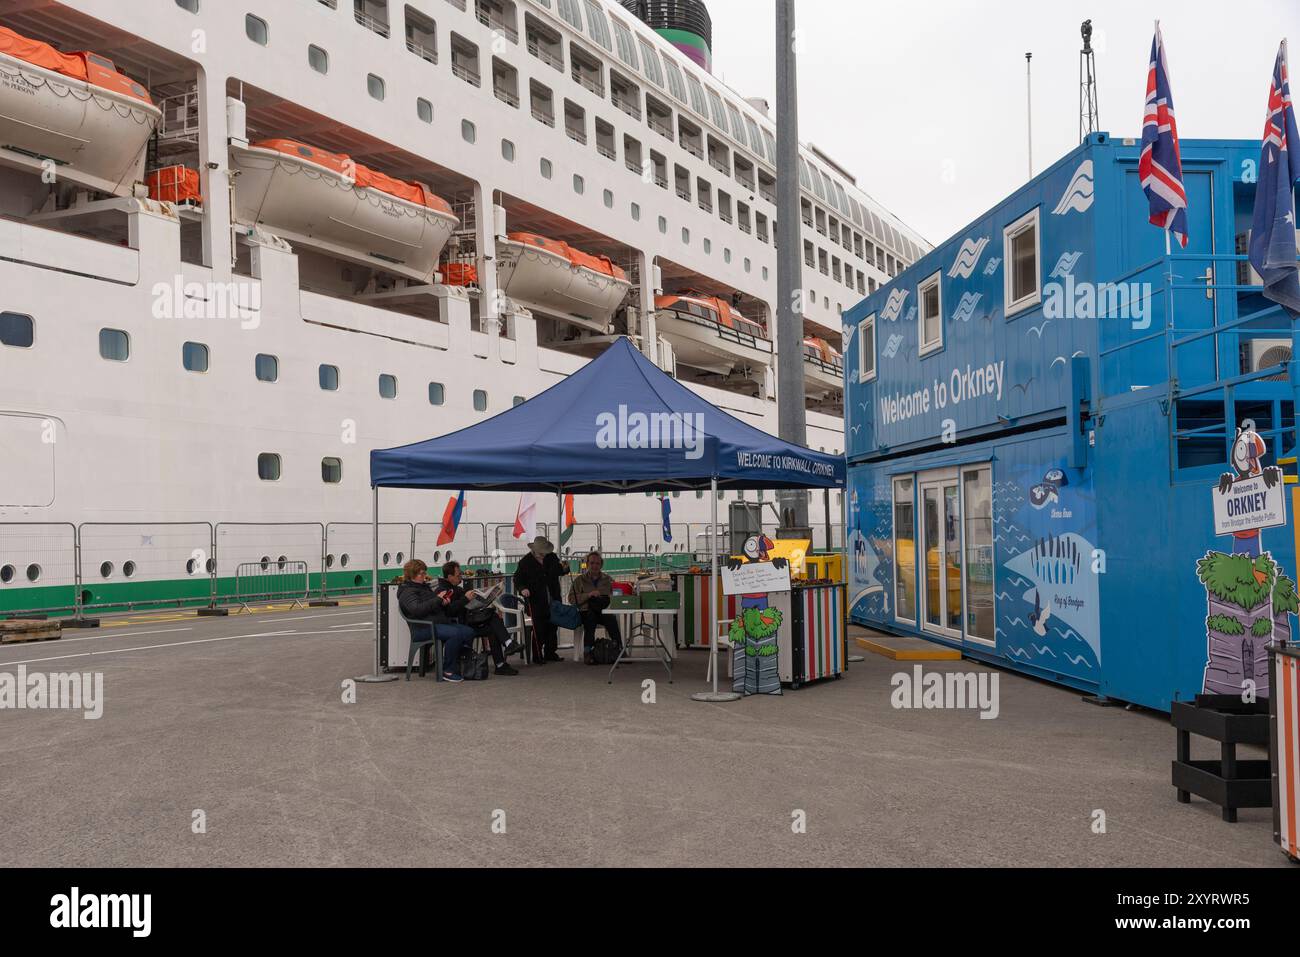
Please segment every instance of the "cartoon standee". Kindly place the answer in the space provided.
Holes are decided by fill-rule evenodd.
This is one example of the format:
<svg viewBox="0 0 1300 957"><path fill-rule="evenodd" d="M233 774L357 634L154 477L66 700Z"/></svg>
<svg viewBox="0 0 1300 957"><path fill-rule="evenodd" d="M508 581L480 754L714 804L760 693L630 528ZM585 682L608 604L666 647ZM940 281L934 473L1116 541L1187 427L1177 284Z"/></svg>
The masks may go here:
<svg viewBox="0 0 1300 957"><path fill-rule="evenodd" d="M782 694L778 665L778 632L784 618L780 609L770 608L766 592L741 595L737 606L738 614L731 624L729 638L733 646L733 690L746 696L754 694ZM743 558L731 557L727 559L728 568L735 570L748 563L767 562L773 542L760 533L747 539L743 547ZM787 560L778 557L769 560L778 569L787 566Z"/></svg>
<svg viewBox="0 0 1300 957"><path fill-rule="evenodd" d="M1291 639L1290 615L1297 612L1296 586L1261 544L1261 529L1285 522L1281 469L1260 466L1268 446L1247 419L1238 431L1231 453L1232 473L1223 474L1215 491L1216 531L1233 539L1233 552L1210 551L1196 563L1197 574L1207 593L1207 659L1203 675L1203 692L1238 696L1253 687L1256 696L1268 697L1268 644Z"/></svg>

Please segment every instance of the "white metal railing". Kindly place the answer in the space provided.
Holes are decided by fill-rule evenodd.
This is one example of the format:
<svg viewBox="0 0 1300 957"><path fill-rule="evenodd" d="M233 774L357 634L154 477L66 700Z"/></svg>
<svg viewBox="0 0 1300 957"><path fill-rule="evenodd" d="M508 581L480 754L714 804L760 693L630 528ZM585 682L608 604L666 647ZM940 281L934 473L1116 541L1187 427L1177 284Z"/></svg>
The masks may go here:
<svg viewBox="0 0 1300 957"><path fill-rule="evenodd" d="M691 201L691 195L689 189L679 188L675 189L678 197L683 200L689 202Z"/></svg>
<svg viewBox="0 0 1300 957"><path fill-rule="evenodd" d="M424 46L411 39L407 39L406 43L407 49L429 63L438 64L438 55L436 49Z"/></svg>
<svg viewBox="0 0 1300 957"><path fill-rule="evenodd" d="M616 149L597 143L597 152L602 156L613 161L617 159Z"/></svg>
<svg viewBox="0 0 1300 957"><path fill-rule="evenodd" d="M704 158L703 150L699 146L695 146L685 139L681 139L679 144L694 156L701 159Z"/></svg>
<svg viewBox="0 0 1300 957"><path fill-rule="evenodd" d="M742 221L739 225L739 228L742 233L748 234L752 234L752 227L747 223Z"/></svg>
<svg viewBox="0 0 1300 957"><path fill-rule="evenodd" d="M543 62L558 70L563 70L563 64L561 59L533 39L528 39L526 46L529 53Z"/></svg>
<svg viewBox="0 0 1300 957"><path fill-rule="evenodd" d="M505 89L498 87L494 87L494 93L496 98L506 103L512 107L518 108L520 104L520 99L517 95Z"/></svg>
<svg viewBox="0 0 1300 957"><path fill-rule="evenodd" d="M711 166L717 170L726 174L730 175L730 170L726 163L719 160L712 156L710 156L709 161Z"/></svg>
<svg viewBox="0 0 1300 957"><path fill-rule="evenodd" d="M642 165L632 159L628 159L624 161L627 169L639 175L642 173Z"/></svg>
<svg viewBox="0 0 1300 957"><path fill-rule="evenodd" d="M668 188L668 182L665 175L655 174L654 178L655 184L661 188L666 189Z"/></svg>
<svg viewBox="0 0 1300 957"><path fill-rule="evenodd" d="M358 9L354 11L354 17L357 23L365 27L375 33L386 38L390 36L390 31L389 24L379 19L373 15Z"/></svg>
<svg viewBox="0 0 1300 957"><path fill-rule="evenodd" d="M572 79L598 96L604 98L604 89L602 83L598 80L590 77L580 72L576 71L572 73Z"/></svg>
<svg viewBox="0 0 1300 957"><path fill-rule="evenodd" d="M550 127L554 128L555 124L555 119L553 115L549 115L536 108L532 108L531 113L534 119Z"/></svg>
<svg viewBox="0 0 1300 957"><path fill-rule="evenodd" d="M587 144L587 138L585 131L571 127L566 125L565 131L568 138L583 145Z"/></svg>
<svg viewBox="0 0 1300 957"><path fill-rule="evenodd" d="M197 90L191 90L184 93L165 98L157 104L163 112L158 128L159 139L165 141L197 141L200 129L199 99Z"/></svg>
<svg viewBox="0 0 1300 957"><path fill-rule="evenodd" d="M453 74L468 83L476 87L481 87L481 80L479 74L460 63L453 61L452 68Z"/></svg>
<svg viewBox="0 0 1300 957"><path fill-rule="evenodd" d="M617 108L618 108L628 115L639 121L641 118L641 113L640 108L636 105L616 96L613 101Z"/></svg>
<svg viewBox="0 0 1300 957"><path fill-rule="evenodd" d="M711 202L701 199L698 203L699 208L707 213L713 214L713 206Z"/></svg>
<svg viewBox="0 0 1300 957"><path fill-rule="evenodd" d="M650 115L647 119L648 126L653 130L671 141L674 140L673 133L671 125Z"/></svg>
<svg viewBox="0 0 1300 957"><path fill-rule="evenodd" d="M733 215L725 211L720 211L719 216L720 220L729 225L733 223Z"/></svg>
<svg viewBox="0 0 1300 957"><path fill-rule="evenodd" d="M501 34L514 43L518 43L518 33L515 27L496 17L492 17L487 10L480 6L476 12L476 17L480 23Z"/></svg>

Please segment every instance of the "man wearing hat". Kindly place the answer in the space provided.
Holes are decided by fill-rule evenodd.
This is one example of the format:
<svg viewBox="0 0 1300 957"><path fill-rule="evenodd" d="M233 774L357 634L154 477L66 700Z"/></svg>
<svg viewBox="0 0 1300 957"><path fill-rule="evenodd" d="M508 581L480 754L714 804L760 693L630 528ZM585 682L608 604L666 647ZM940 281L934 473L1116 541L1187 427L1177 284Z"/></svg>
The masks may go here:
<svg viewBox="0 0 1300 957"><path fill-rule="evenodd" d="M543 536L537 536L528 546L528 552L519 562L513 577L515 591L526 603L533 621L533 656L536 663L557 662L562 660L557 653L557 629L550 616L550 603L561 599L560 579L565 572L564 566L556 555L553 544Z"/></svg>

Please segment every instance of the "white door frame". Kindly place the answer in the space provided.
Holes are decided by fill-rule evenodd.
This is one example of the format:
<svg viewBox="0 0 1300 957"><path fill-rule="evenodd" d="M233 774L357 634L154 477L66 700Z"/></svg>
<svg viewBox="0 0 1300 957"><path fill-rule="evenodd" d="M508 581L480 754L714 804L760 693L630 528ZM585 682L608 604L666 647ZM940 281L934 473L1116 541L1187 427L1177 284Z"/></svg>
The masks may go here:
<svg viewBox="0 0 1300 957"><path fill-rule="evenodd" d="M945 486L956 487L957 519L959 534L962 529L962 494L959 468L954 467L916 473L919 509L918 538L921 545L918 558L918 615L920 628L935 635L959 642L963 640L963 628L953 629L946 624L949 612L947 607L949 586L944 547L946 530L942 526L946 520L944 494ZM936 569L939 580L939 626L929 622L929 570L928 551L929 533L925 495L931 488L938 492L939 521L941 525L937 539L940 554ZM964 616L965 589L963 552L960 585L963 597L963 608L960 614Z"/></svg>

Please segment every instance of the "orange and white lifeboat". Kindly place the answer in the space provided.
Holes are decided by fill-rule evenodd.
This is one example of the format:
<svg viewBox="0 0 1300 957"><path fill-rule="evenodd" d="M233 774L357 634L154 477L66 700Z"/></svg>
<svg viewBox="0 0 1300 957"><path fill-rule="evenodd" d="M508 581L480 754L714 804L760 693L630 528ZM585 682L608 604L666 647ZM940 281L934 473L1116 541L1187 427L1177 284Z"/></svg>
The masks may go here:
<svg viewBox="0 0 1300 957"><path fill-rule="evenodd" d="M233 219L246 226L262 226L279 237L426 283L433 281L440 255L459 222L448 203L423 184L398 180L353 161L350 157L288 139L271 139L231 148L231 163L238 174L234 180Z"/></svg>
<svg viewBox="0 0 1300 957"><path fill-rule="evenodd" d="M727 376L739 371L754 382L762 383L765 369L770 366L773 355L772 343L762 325L741 315L723 298L692 292L656 296L656 332L671 343L677 362L702 371Z"/></svg>
<svg viewBox="0 0 1300 957"><path fill-rule="evenodd" d="M844 386L843 356L824 339L813 337L803 339L803 349L805 392L809 397L824 398L842 394Z"/></svg>
<svg viewBox="0 0 1300 957"><path fill-rule="evenodd" d="M607 257L592 255L560 241L529 232L513 232L497 241L498 283L501 290L514 302L540 314L562 319L601 333L608 331L609 323L631 287L624 270Z"/></svg>
<svg viewBox="0 0 1300 957"><path fill-rule="evenodd" d="M44 161L54 161L58 178L117 195L131 195L134 186L143 179L148 143L162 116L145 88L118 71L112 61L92 52L62 53L51 46L0 26L0 159L18 168L39 168Z"/></svg>

